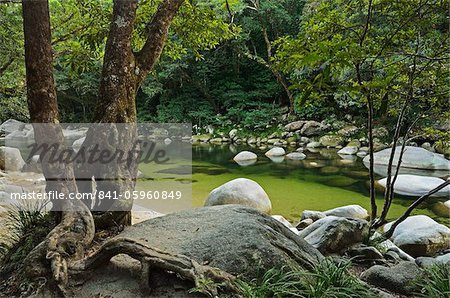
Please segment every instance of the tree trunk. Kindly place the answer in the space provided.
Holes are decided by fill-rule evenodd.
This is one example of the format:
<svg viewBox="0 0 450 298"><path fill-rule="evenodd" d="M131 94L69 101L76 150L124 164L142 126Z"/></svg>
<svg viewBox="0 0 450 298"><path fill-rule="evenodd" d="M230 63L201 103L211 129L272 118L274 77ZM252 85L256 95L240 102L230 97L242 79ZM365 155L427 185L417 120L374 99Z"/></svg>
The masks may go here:
<svg viewBox="0 0 450 298"><path fill-rule="evenodd" d="M34 128L35 141L38 145L43 144L59 144L56 154L65 150L63 133L58 121L58 111L53 74L49 8L47 0L23 0L23 10L27 91L27 96L30 115ZM44 241L31 251L24 262L26 271L29 276L41 275L49 270L46 262L50 262L54 279L59 282L65 282L67 278L67 259L77 258L81 257L85 247L92 241L94 233L92 216L85 206L77 201L64 200L59 204L53 201L53 207L63 211L60 224L52 230ZM56 191L63 194L76 193L77 189L72 165L61 162L49 162L48 155L40 156L43 172L47 182L45 191ZM76 224L80 229L70 229Z"/></svg>
<svg viewBox="0 0 450 298"><path fill-rule="evenodd" d="M167 0L161 3L148 25L148 37L141 51L135 55L132 50L131 45L138 1L134 0L127 1L115 0L113 8L113 17L106 45L101 81L94 122L103 123L121 123L113 126L116 133L112 144L110 131L96 128L88 131L85 143L89 145L109 142L108 146L127 152L132 152L137 139L137 133L135 125L137 117L135 98L140 85L159 59L166 41L170 25L184 0ZM97 192L115 192L122 195L134 190L137 173L137 160L131 166L117 164L114 168L109 165L83 165L83 171L90 173L95 177L97 184ZM115 201L111 208L111 212L101 212L95 215L96 228L107 228L108 226L125 225L131 225L131 211L132 203L124 201ZM87 181L81 181L77 184L83 192L91 192L91 183ZM106 173L109 177L114 176L115 180L103 179ZM102 204L111 204L107 201L102 201ZM99 208L105 209L105 205Z"/></svg>

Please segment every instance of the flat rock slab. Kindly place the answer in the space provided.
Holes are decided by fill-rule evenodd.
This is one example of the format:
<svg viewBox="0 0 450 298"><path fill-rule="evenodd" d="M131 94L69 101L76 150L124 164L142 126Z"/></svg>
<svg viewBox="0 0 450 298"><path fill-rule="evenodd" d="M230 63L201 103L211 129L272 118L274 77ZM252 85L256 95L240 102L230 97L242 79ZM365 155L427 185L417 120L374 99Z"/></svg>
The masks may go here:
<svg viewBox="0 0 450 298"><path fill-rule="evenodd" d="M321 253L278 221L251 208L234 205L224 205L186 210L160 217L148 220L126 229L118 237L126 237L141 241L146 245L177 254L181 254L190 257L200 263L219 268L235 275L241 274L250 278L256 277L257 269L264 270L271 268L284 266L309 268L323 257Z"/></svg>

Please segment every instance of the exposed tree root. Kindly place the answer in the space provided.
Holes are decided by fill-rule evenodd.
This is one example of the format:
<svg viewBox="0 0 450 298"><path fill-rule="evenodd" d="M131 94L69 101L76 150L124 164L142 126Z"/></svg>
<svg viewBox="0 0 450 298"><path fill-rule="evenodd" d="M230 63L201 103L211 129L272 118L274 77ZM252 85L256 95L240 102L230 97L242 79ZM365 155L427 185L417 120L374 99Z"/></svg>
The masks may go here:
<svg viewBox="0 0 450 298"><path fill-rule="evenodd" d="M181 278L193 281L196 287L206 286L201 282L206 279L213 282L205 290L211 295L216 296L220 287L228 293L235 293L237 298L239 292L234 283L235 277L232 275L220 269L200 264L194 260L186 256L173 254L159 250L159 249L150 247L133 239L118 237L110 240L104 243L98 251L82 260L75 261L69 265L69 270L71 274L77 274L85 272L87 270L91 270L107 262L113 257L119 254L125 254L141 262L141 283L144 288L150 288L149 281L149 274L152 268L156 268L175 273Z"/></svg>

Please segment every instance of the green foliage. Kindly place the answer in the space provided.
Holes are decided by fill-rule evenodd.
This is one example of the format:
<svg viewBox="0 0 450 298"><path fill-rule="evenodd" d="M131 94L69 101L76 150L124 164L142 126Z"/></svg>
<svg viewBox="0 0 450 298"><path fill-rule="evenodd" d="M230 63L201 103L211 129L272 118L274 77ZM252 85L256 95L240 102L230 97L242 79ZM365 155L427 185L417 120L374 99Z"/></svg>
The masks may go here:
<svg viewBox="0 0 450 298"><path fill-rule="evenodd" d="M26 98L25 94L18 94L18 92L12 95L4 94L0 94L0 106L2 107L0 111L0 122L3 122L9 119L15 119L20 121L27 122L29 118L29 114L28 112Z"/></svg>
<svg viewBox="0 0 450 298"><path fill-rule="evenodd" d="M448 264L438 264L424 269L424 277L422 277L415 282L416 287L421 290L415 295L418 297L437 298L446 297L450 297L450 281L449 283L450 275L450 268Z"/></svg>
<svg viewBox="0 0 450 298"><path fill-rule="evenodd" d="M434 0L430 1L416 1L404 0L398 1L380 0L376 1L360 0L336 0L332 1L311 1L305 6L299 37L282 37L275 44L277 51L275 61L278 68L291 76L293 87L301 90L301 101L334 100L339 107L351 111L364 106L368 97L374 100L378 116L392 118L399 113L406 99L410 105L407 114L407 122L411 123L420 114L439 116L439 112L448 108L448 89L444 78L448 77L448 26L448 20L445 16L449 1Z"/></svg>
<svg viewBox="0 0 450 298"><path fill-rule="evenodd" d="M237 280L237 285L241 291L243 296L247 298L282 297L366 297L375 297L374 293L372 292L355 277L348 272L351 262L336 262L331 259L326 259L321 262L311 271L294 271L283 268L279 269L274 268L269 270L259 278L249 282L241 280Z"/></svg>

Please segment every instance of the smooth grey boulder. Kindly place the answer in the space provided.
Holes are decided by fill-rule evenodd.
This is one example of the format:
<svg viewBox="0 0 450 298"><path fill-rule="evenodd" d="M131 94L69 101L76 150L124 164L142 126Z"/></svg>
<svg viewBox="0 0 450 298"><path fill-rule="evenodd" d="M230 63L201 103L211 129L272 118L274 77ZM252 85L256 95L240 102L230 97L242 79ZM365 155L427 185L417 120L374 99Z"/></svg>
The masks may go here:
<svg viewBox="0 0 450 298"><path fill-rule="evenodd" d="M291 152L286 155L286 158L292 160L302 160L306 158L306 155L304 153L300 152Z"/></svg>
<svg viewBox="0 0 450 298"><path fill-rule="evenodd" d="M397 179L394 185L394 192L401 195L411 196L415 196L419 197L426 194L441 184L446 181L442 179L437 177L430 177L414 175L403 174L397 176ZM450 194L450 186L448 186L443 189L432 195L432 196L437 197L448 197ZM379 179L378 183L386 188L387 178Z"/></svg>
<svg viewBox="0 0 450 298"><path fill-rule="evenodd" d="M418 257L415 261L417 265L423 268L424 268L437 265L440 264L450 264L450 253L446 253L448 254L441 255L434 258L432 257Z"/></svg>
<svg viewBox="0 0 450 298"><path fill-rule="evenodd" d="M419 147L406 146L402 159L401 169L404 168L416 169L433 170L443 170L447 171L450 170L450 161L446 159L440 155ZM389 148L378 152L374 153L374 165L387 166L390 158L391 148ZM397 165L401 149L401 146L397 146L395 151L393 165ZM363 159L364 164L368 166L370 156L368 156Z"/></svg>
<svg viewBox="0 0 450 298"><path fill-rule="evenodd" d="M11 133L15 131L20 131L24 129L25 125L26 124L22 122L14 119L8 119L0 125L0 133L2 133L6 135Z"/></svg>
<svg viewBox="0 0 450 298"><path fill-rule="evenodd" d="M340 207L328 210L324 212L325 215L330 216L344 217L358 219L367 219L369 216L367 210L362 207L358 205L349 205Z"/></svg>
<svg viewBox="0 0 450 298"><path fill-rule="evenodd" d="M237 162L239 161L250 160L255 160L257 159L257 155L255 153L248 151L243 151L241 152L240 152L232 159Z"/></svg>
<svg viewBox="0 0 450 298"><path fill-rule="evenodd" d="M0 148L0 169L8 171L21 171L25 163L23 159L19 150L20 149L10 147L2 146Z"/></svg>
<svg viewBox="0 0 450 298"><path fill-rule="evenodd" d="M325 131L326 127L321 123L316 121L310 120L312 121L306 121L302 127L300 131L300 134L308 137L318 135L324 131Z"/></svg>
<svg viewBox="0 0 450 298"><path fill-rule="evenodd" d="M301 231L300 231L299 236L303 237L305 240L324 254L338 253L343 251L356 244L361 243L368 235L368 231L369 229L367 221L359 219L354 219L332 216L328 216L318 220Z"/></svg>
<svg viewBox="0 0 450 298"><path fill-rule="evenodd" d="M281 147L274 147L272 148L264 154L269 157L276 156L284 156L286 154L285 150Z"/></svg>
<svg viewBox="0 0 450 298"><path fill-rule="evenodd" d="M254 278L257 274L256 266L263 271L276 267L281 268L281 266L310 268L323 258L322 254L300 237L293 233L281 223L276 220L253 209L235 205L227 205L185 210L145 221L134 226L126 228L118 237L131 238L142 242L149 246L172 253L185 255L200 263L219 268L235 275L242 275L248 278Z"/></svg>
<svg viewBox="0 0 450 298"><path fill-rule="evenodd" d="M241 151L243 152L239 152L233 159L235 162L241 166L248 166L253 164L256 163L257 159L257 155L255 153L248 151Z"/></svg>
<svg viewBox="0 0 450 298"><path fill-rule="evenodd" d="M394 244L413 257L426 256L432 256L438 252L450 248L450 229L444 225L438 223L426 215L415 215L409 217L397 226L391 238ZM385 233L392 226L392 222L384 226Z"/></svg>
<svg viewBox="0 0 450 298"><path fill-rule="evenodd" d="M421 277L421 271L417 265L413 262L404 261L392 267L385 267L380 265L376 265L363 272L360 277L362 280L374 286L382 288L396 293L408 295L412 294L416 289L414 286L413 281Z"/></svg>
<svg viewBox="0 0 450 298"><path fill-rule="evenodd" d="M314 221L315 221L322 218L326 217L326 214L322 212L318 211L309 210L305 210L302 212L301 219L301 220L310 219Z"/></svg>
<svg viewBox="0 0 450 298"><path fill-rule="evenodd" d="M306 146L306 148L318 148L322 146L322 144L320 142L314 141L313 142L309 142Z"/></svg>
<svg viewBox="0 0 450 298"><path fill-rule="evenodd" d="M226 183L218 187L211 191L205 203L205 206L211 206L232 204L236 204L254 208L270 215L272 207L271 202L267 194L261 186L255 181L245 178L237 178Z"/></svg>
<svg viewBox="0 0 450 298"><path fill-rule="evenodd" d="M355 155L358 151L358 147L354 146L347 146L341 149L337 152L338 154L349 155Z"/></svg>
<svg viewBox="0 0 450 298"><path fill-rule="evenodd" d="M285 126L285 130L290 132L294 132L295 131L300 130L307 121L303 121L301 120L299 121L295 121L290 123Z"/></svg>

